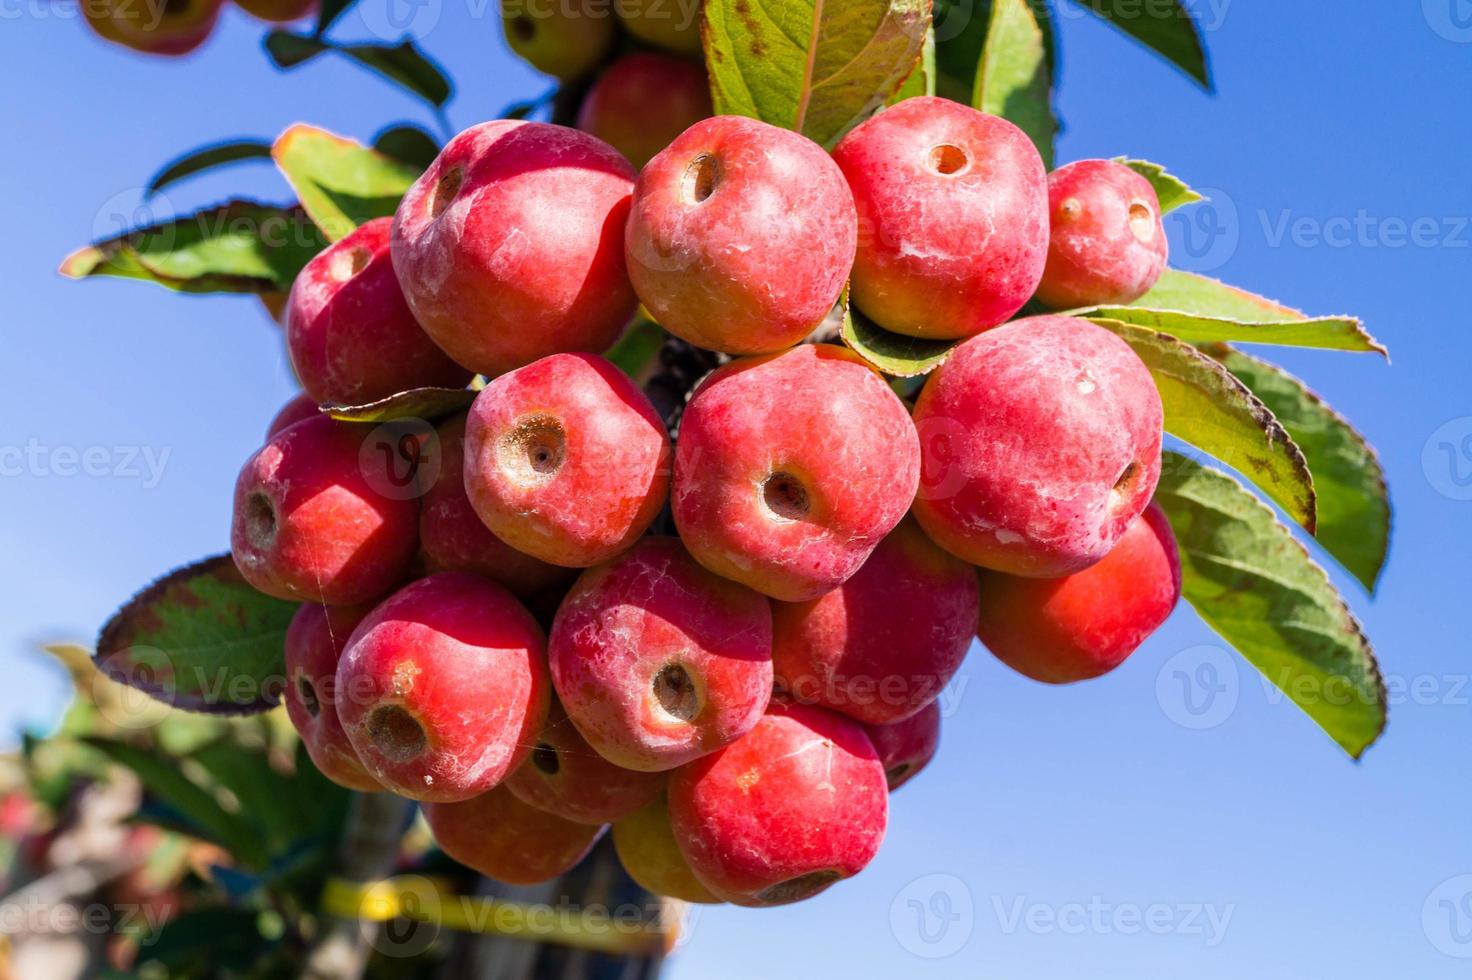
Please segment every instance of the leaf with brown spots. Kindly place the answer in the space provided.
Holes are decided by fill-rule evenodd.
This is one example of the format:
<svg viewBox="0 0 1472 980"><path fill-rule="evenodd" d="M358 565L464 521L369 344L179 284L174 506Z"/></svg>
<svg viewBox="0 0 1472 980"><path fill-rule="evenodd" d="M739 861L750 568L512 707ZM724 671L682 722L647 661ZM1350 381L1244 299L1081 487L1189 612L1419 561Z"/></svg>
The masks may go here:
<svg viewBox="0 0 1472 980"><path fill-rule="evenodd" d="M920 60L930 24L929 0L706 0L703 35L716 113L747 116L802 133L830 149L842 135L882 106L914 72Z"/></svg>
<svg viewBox="0 0 1472 980"><path fill-rule="evenodd" d="M278 703L284 670L284 636L298 605L261 594L243 580L229 555L222 555L176 570L140 592L109 620L100 633L95 658L99 670L115 681L136 688L165 703L188 710L222 714L250 714L268 710Z"/></svg>
<svg viewBox="0 0 1472 980"><path fill-rule="evenodd" d="M1156 499L1168 516L1180 548L1184 597L1207 623L1301 708L1350 755L1357 759L1383 732L1387 714L1386 690L1367 637L1340 595L1290 531L1262 502L1230 476L1176 453L1167 453Z"/></svg>
<svg viewBox="0 0 1472 980"><path fill-rule="evenodd" d="M1091 320L1122 337L1149 368L1162 397L1166 432L1218 458L1246 476L1311 534L1316 527L1316 499L1311 475L1303 453L1265 404L1220 364L1193 347L1169 335L1102 317Z"/></svg>

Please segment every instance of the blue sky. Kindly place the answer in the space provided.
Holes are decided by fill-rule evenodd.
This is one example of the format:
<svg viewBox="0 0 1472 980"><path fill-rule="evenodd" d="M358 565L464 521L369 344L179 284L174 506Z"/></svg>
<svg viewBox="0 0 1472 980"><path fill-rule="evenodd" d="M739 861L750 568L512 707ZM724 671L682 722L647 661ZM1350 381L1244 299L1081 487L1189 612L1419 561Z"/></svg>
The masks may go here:
<svg viewBox="0 0 1472 980"><path fill-rule="evenodd" d="M1216 200L1171 228L1176 260L1319 313L1357 312L1395 355L1391 367L1370 356L1288 351L1279 358L1358 425L1382 451L1397 509L1390 569L1374 602L1339 575L1376 645L1394 699L1388 733L1357 766L1184 611L1113 676L1062 691L1028 683L975 650L952 693L939 760L894 799L890 838L869 871L811 903L774 912L703 911L671 970L673 977L1031 977L1356 978L1465 976L1472 950L1472 767L1466 603L1472 545L1472 340L1463 297L1472 267L1472 118L1472 11L1464 0L1275 4L1201 0L1220 93L1210 98L1117 35L1080 14L1062 19L1061 161L1125 153L1164 162ZM89 639L118 602L166 569L225 548L233 477L292 388L277 331L250 299L183 298L129 282L64 283L53 272L61 256L135 211L143 181L172 154L218 138L272 135L299 119L362 138L398 119L431 120L422 104L332 58L277 75L258 48L259 26L230 10L205 50L180 64L143 60L101 45L66 8L19 0L1 6L0 57L11 80L0 116L10 149L0 159L11 231L0 238L7 302L0 410L1 596L0 734L54 717L63 683L32 651L42 640ZM429 0L413 22L460 85L448 117L457 130L543 89L543 81L507 56L485 0ZM268 167L244 167L178 187L159 208L184 210L235 194L280 199L285 191ZM1210 663L1227 690L1205 715L1191 713L1171 679ZM356 14L343 24L347 34L374 29Z"/></svg>

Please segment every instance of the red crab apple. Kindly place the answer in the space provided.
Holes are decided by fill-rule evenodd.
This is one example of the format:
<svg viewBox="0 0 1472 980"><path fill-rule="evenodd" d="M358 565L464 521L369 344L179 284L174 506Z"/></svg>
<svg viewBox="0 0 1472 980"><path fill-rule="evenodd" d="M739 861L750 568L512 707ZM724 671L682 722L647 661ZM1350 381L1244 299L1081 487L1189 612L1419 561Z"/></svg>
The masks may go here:
<svg viewBox="0 0 1472 980"><path fill-rule="evenodd" d="M700 23L701 17L701 0L619 0L613 6L627 32L636 39L650 45L667 50L692 55L701 53L702 47Z"/></svg>
<svg viewBox="0 0 1472 980"><path fill-rule="evenodd" d="M1114 670L1169 617L1181 594L1181 574L1175 538L1164 512L1152 502L1103 560L1087 569L1060 579L1025 579L998 573L983 573L979 635L984 645L1003 662L1030 678L1056 684L1087 680Z"/></svg>
<svg viewBox="0 0 1472 980"><path fill-rule="evenodd" d="M652 523L668 497L671 452L667 429L645 395L628 376L603 358L585 354L560 354L547 357L491 381L474 400L465 428L465 482L470 502L487 527L510 546L547 562L570 567L587 567L606 561L628 549Z"/></svg>
<svg viewBox="0 0 1472 980"><path fill-rule="evenodd" d="M906 520L887 536L853 576L829 593L804 603L773 603L773 664L777 687L803 703L818 704L872 725L902 721L935 700L963 661L974 634L978 603L976 570L932 543L913 522Z"/></svg>
<svg viewBox="0 0 1472 980"><path fill-rule="evenodd" d="M1050 175L1048 180L1051 235L1046 266L1036 296L1043 305L1056 309L1135 302L1155 285L1167 263L1168 247L1158 196L1148 179L1125 165L1108 160L1085 160L1066 165Z"/></svg>
<svg viewBox="0 0 1472 980"><path fill-rule="evenodd" d="M336 686L339 718L364 766L388 789L413 799L434 802L463 801L492 789L527 758L547 716L549 696L542 631L525 609L501 586L463 573L439 573L411 584L377 606L352 635L339 663Z"/></svg>
<svg viewBox="0 0 1472 980"><path fill-rule="evenodd" d="M1033 295L1043 271L1048 245L1047 179L1044 164L1029 138L1012 123L946 99L916 96L882 112L852 130L836 147L833 155L853 191L859 218L859 241L850 294L856 306L879 325L897 333L926 338L964 338L1006 322Z"/></svg>
<svg viewBox="0 0 1472 980"><path fill-rule="evenodd" d="M1160 474L1163 407L1150 372L1124 341L1102 327L1072 317L1044 316L1015 321L961 344L929 378L913 413L921 436L925 472L913 512L931 538L958 557L986 568L1029 577L1059 577L1082 569L1102 559L1151 499Z"/></svg>
<svg viewBox="0 0 1472 980"><path fill-rule="evenodd" d="M605 0L502 0L501 6L505 36L509 47L538 70L562 79L575 79L591 73L604 59L614 45L617 34L616 24Z"/></svg>
<svg viewBox="0 0 1472 980"><path fill-rule="evenodd" d="M716 896L739 905L772 906L804 900L861 871L875 855L886 832L887 788L883 767L859 723L823 709L775 701L759 724L745 738L672 774L668 790L672 831L695 876Z"/></svg>
<svg viewBox="0 0 1472 980"><path fill-rule="evenodd" d="M191 53L211 35L224 0L85 0L81 7L86 22L104 39L146 54L177 56Z"/></svg>
<svg viewBox="0 0 1472 980"><path fill-rule="evenodd" d="M830 345L803 345L781 354L737 360L719 369L700 385L682 417L672 498L674 520L691 554L708 569L783 601L807 601L833 589L855 573L880 541L900 522L912 502L919 478L919 445L906 408L880 376L845 349Z"/></svg>
<svg viewBox="0 0 1472 980"><path fill-rule="evenodd" d="M453 138L400 202L393 225L392 260L410 307L425 330L458 364L491 377L548 355L565 351L601 351L611 344L631 318L637 303L625 269L622 241L635 172L625 159L601 140L570 128L535 122L497 120L474 126Z"/></svg>
<svg viewBox="0 0 1472 980"><path fill-rule="evenodd" d="M346 735L337 714L335 675L341 652L352 632L370 610L365 606L326 606L316 603L305 603L300 607L289 625L285 639L286 685L283 698L288 716L314 764L330 781L350 789L366 792L380 791L382 787L363 766Z"/></svg>
<svg viewBox="0 0 1472 980"><path fill-rule="evenodd" d="M316 10L319 0L235 0L237 6L255 18L271 23L289 23L302 19Z"/></svg>
<svg viewBox="0 0 1472 980"><path fill-rule="evenodd" d="M549 590L569 584L577 574L574 570L551 565L516 550L494 535L477 516L467 496L464 473L464 437L466 417L463 413L438 424L435 439L429 443L421 473L434 475L421 498L420 525L421 562L426 572L459 571L475 574L498 583L524 601Z"/></svg>
<svg viewBox="0 0 1472 980"><path fill-rule="evenodd" d="M648 163L638 178L626 233L628 271L641 302L664 328L697 346L741 355L780 351L802 341L832 310L852 269L857 231L853 199L841 173L825 151L803 135L739 116L719 116L694 124Z"/></svg>
<svg viewBox="0 0 1472 980"><path fill-rule="evenodd" d="M570 870L589 852L604 828L568 821L524 803L503 786L464 802L427 803L422 810L438 845L452 859L486 876L508 884L528 885L550 880Z"/></svg>
<svg viewBox="0 0 1472 980"><path fill-rule="evenodd" d="M361 405L414 387L464 387L472 376L437 347L412 316L395 275L390 254L390 218L369 221L316 255L295 278L287 305L286 336L292 367L307 394L320 403Z"/></svg>
<svg viewBox="0 0 1472 980"><path fill-rule="evenodd" d="M639 810L614 824L611 831L616 852L624 869L635 882L653 894L699 904L712 904L720 902L694 875L679 848L670 825L667 799L662 791L658 797Z"/></svg>
<svg viewBox="0 0 1472 980"><path fill-rule="evenodd" d="M236 483L231 536L232 555L243 577L256 589L279 598L343 605L369 601L385 595L404 580L417 547L418 501L387 496L373 485L359 459L371 427L318 415L290 426L274 435L243 467Z"/></svg>
<svg viewBox="0 0 1472 980"><path fill-rule="evenodd" d="M268 427L266 435L268 440L295 423L321 414L318 404L309 396L304 393L297 395L285 404L273 418Z"/></svg>
<svg viewBox="0 0 1472 980"><path fill-rule="evenodd" d="M622 767L646 771L668 770L726 745L750 730L766 707L772 687L770 603L758 593L706 571L691 558L676 538L650 537L616 560L583 573L563 602L550 633L549 656L553 682L567 714L590 745L607 760Z"/></svg>
<svg viewBox="0 0 1472 980"><path fill-rule="evenodd" d="M600 73L580 105L577 127L607 142L628 159L636 168L640 168L693 124L712 115L712 105L706 72L701 64L686 59L652 52L638 52L622 57Z"/></svg>
<svg viewBox="0 0 1472 980"><path fill-rule="evenodd" d="M884 725L866 725L865 730L884 768L889 789L892 793L914 777L929 764L938 747L940 733L941 715L939 702L932 702L919 712L901 721Z"/></svg>
<svg viewBox="0 0 1472 980"><path fill-rule="evenodd" d="M666 782L663 774L628 770L610 763L595 752L581 736L554 699L545 725L528 759L505 781L508 789L526 803L576 823L603 825L626 817L660 795Z"/></svg>

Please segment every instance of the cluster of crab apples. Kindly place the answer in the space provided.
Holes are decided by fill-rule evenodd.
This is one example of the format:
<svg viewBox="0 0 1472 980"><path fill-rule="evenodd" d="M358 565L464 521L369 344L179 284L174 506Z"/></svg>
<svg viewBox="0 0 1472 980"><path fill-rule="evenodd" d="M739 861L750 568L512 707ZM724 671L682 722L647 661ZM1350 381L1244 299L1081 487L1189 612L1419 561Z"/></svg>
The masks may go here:
<svg viewBox="0 0 1472 980"><path fill-rule="evenodd" d="M1062 684L1113 670L1167 617L1180 595L1175 540L1152 498L1161 465L1162 404L1146 365L1110 330L1064 314L1014 318L1029 301L1054 309L1133 301L1160 276L1167 246L1150 182L1111 161L1078 162L1049 175L1029 139L1011 123L950 101L920 97L899 103L853 129L831 154L799 134L740 117L696 121L638 171L614 147L583 131L535 122L493 120L455 136L388 217L365 224L318 255L299 276L286 308L288 351L305 393L286 408L237 481L231 548L242 575L262 592L303 603L286 639L287 707L318 767L342 785L417 799L443 851L485 875L520 884L551 878L573 865L609 825L627 871L655 894L762 907L804 899L863 869L886 833L887 794L923 769L938 745L940 696L977 634L994 656L1031 678ZM372 425L335 420L319 404L359 405L419 386L465 387L482 375L472 406L419 440L415 492L386 493L363 446ZM722 357L682 406L674 434L636 381L602 356L642 307L668 334ZM909 405L883 375L846 347L816 341L846 288L862 315L895 334L961 341Z"/></svg>

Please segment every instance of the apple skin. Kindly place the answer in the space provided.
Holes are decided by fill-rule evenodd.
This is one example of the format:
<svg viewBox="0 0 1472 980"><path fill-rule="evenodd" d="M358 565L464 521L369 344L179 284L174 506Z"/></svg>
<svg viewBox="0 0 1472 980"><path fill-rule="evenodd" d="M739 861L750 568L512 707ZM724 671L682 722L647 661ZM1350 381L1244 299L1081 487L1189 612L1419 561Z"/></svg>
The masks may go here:
<svg viewBox="0 0 1472 980"><path fill-rule="evenodd" d="M592 136L567 127L513 120L496 120L471 127L453 138L400 202L392 229L392 261L409 306L428 335L460 365L491 378L550 354L568 351L600 352L610 346L631 318L637 302L625 268L622 238L635 171L615 150Z"/></svg>
<svg viewBox="0 0 1472 980"><path fill-rule="evenodd" d="M439 847L453 860L497 881L515 885L530 885L556 878L574 867L586 856L605 828L573 823L526 804L504 787L500 787L463 802L425 803L422 811Z"/></svg>
<svg viewBox="0 0 1472 980"><path fill-rule="evenodd" d="M315 12L318 7L318 0L235 0L236 5L248 14L258 19L269 23L284 24L300 20Z"/></svg>
<svg viewBox="0 0 1472 980"><path fill-rule="evenodd" d="M962 343L928 380L917 401L914 418L921 435L925 471L913 513L931 539L965 561L1008 574L1049 578L1072 574L1102 559L1151 499L1160 474L1163 408L1150 372L1124 341L1102 327L1072 317L1042 316L1015 321Z"/></svg>
<svg viewBox="0 0 1472 980"><path fill-rule="evenodd" d="M285 663L286 683L283 698L288 716L314 764L331 781L346 788L363 792L381 791L382 787L363 766L342 727L335 704L336 671L342 649L353 631L370 610L369 606L325 606L315 603L304 603L290 622L285 639Z"/></svg>
<svg viewBox="0 0 1472 980"><path fill-rule="evenodd" d="M760 354L783 350L801 341L831 313L853 266L858 229L853 199L841 173L823 149L802 135L740 116L718 116L694 124L650 161L638 177L625 238L628 271L641 302L663 328L699 347L736 354Z"/></svg>
<svg viewBox="0 0 1472 980"><path fill-rule="evenodd" d="M184 0L178 3L167 0L88 0L81 5L85 21L103 39L146 54L175 57L191 53L205 42L214 30L224 0Z"/></svg>
<svg viewBox="0 0 1472 980"><path fill-rule="evenodd" d="M691 554L708 569L785 602L807 601L832 590L857 572L874 548L903 519L918 486L920 459L918 436L904 406L880 376L846 349L831 345L803 345L781 354L734 361L717 370L700 385L683 414L677 446L672 504L675 523Z"/></svg>
<svg viewBox="0 0 1472 980"><path fill-rule="evenodd" d="M696 563L676 538L648 537L616 560L583 573L557 612L549 642L550 669L557 694L574 725L596 752L618 767L651 772L670 770L732 742L751 729L761 717L772 692L770 603L758 593L710 573Z"/></svg>
<svg viewBox="0 0 1472 980"><path fill-rule="evenodd" d="M867 724L890 724L914 715L937 698L961 664L973 639L978 606L977 571L932 543L913 521L906 520L881 542L858 572L833 591L806 603L773 603L773 662L776 686L795 700L841 712Z"/></svg>
<svg viewBox="0 0 1472 980"><path fill-rule="evenodd" d="M556 3L544 3L537 0L502 0L501 6L503 29L508 46L518 55L540 71L564 80L578 79L593 72L611 52L617 37L616 22L607 5L599 0L560 0Z"/></svg>
<svg viewBox="0 0 1472 980"><path fill-rule="evenodd" d="M696 904L719 904L720 900L695 877L679 848L670 825L667 798L662 790L657 797L638 811L613 824L611 832L616 852L624 869L635 882L650 893Z"/></svg>
<svg viewBox="0 0 1472 980"><path fill-rule="evenodd" d="M619 0L613 6L625 30L633 37L645 43L665 50L688 55L697 55L702 52L700 0Z"/></svg>
<svg viewBox="0 0 1472 980"><path fill-rule="evenodd" d="M434 479L423 488L420 512L420 566L427 572L454 571L467 572L496 582L524 601L572 582L577 571L552 565L518 551L494 535L479 518L472 507L465 487L464 444L466 416L460 413L437 425L436 436L426 448L426 463L420 467L421 474L433 474Z"/></svg>
<svg viewBox="0 0 1472 980"><path fill-rule="evenodd" d="M340 422L323 414L292 425L273 436L243 467L236 483L231 535L232 555L243 577L255 588L276 598L347 605L378 599L404 581L417 548L418 504L415 499L390 499L374 488L360 464L360 452L372 426Z"/></svg>
<svg viewBox="0 0 1472 980"><path fill-rule="evenodd" d="M865 725L865 730L884 768L889 789L892 793L919 774L929 763L938 749L941 723L939 702L932 702L919 712L901 721L885 725Z"/></svg>
<svg viewBox="0 0 1472 980"><path fill-rule="evenodd" d="M309 396L322 404L360 405L417 387L464 388L472 374L452 361L424 332L410 311L394 272L390 251L391 218L368 221L315 256L296 277L287 304L286 337L292 368Z"/></svg>
<svg viewBox="0 0 1472 980"><path fill-rule="evenodd" d="M1155 286L1167 263L1168 244L1156 190L1146 178L1125 165L1107 160L1083 160L1058 168L1048 179L1051 234L1046 267L1037 291L1037 301L1052 309L1131 304Z"/></svg>
<svg viewBox="0 0 1472 980"><path fill-rule="evenodd" d="M585 96L577 115L577 128L607 142L639 169L692 125L713 114L708 77L701 64L682 58L651 52L637 52L622 57L601 72Z"/></svg>
<svg viewBox="0 0 1472 980"><path fill-rule="evenodd" d="M804 900L861 871L876 854L886 831L888 791L883 766L859 723L820 708L774 701L760 723L746 736L721 751L677 770L670 778L668 794L672 831L694 875L717 897L745 907L773 906Z"/></svg>
<svg viewBox="0 0 1472 980"><path fill-rule="evenodd" d="M640 772L616 766L599 756L581 736L554 697L546 723L529 757L506 781L507 788L525 803L572 822L600 826L625 818L661 795L667 778L661 773Z"/></svg>
<svg viewBox="0 0 1472 980"><path fill-rule="evenodd" d="M1167 620L1181 596L1181 571L1176 540L1164 512L1153 502L1131 525L1106 558L1087 569L1060 579L1029 579L984 572L978 634L984 645L1001 661L1029 678L1053 684L1065 684L1099 677L1115 669Z"/></svg>
<svg viewBox="0 0 1472 980"><path fill-rule="evenodd" d="M266 437L269 440L285 429L298 422L321 414L318 404L308 394L300 393L285 403L273 418L268 427Z"/></svg>
<svg viewBox="0 0 1472 980"><path fill-rule="evenodd" d="M392 792L424 802L454 802L477 796L496 786L529 756L534 740L546 721L550 695L542 630L510 593L494 583L461 573L440 573L408 585L375 608L353 633L340 660L337 675L338 713L348 737L368 771Z"/></svg>
<svg viewBox="0 0 1472 980"><path fill-rule="evenodd" d="M1028 137L1012 123L946 99L916 96L885 110L850 131L833 152L853 191L859 218L859 241L850 298L861 311L885 329L914 337L952 339L972 336L1009 320L1033 295L1044 269L1048 245L1047 174L1041 158Z"/></svg>
<svg viewBox="0 0 1472 980"><path fill-rule="evenodd" d="M630 548L657 517L668 496L672 453L665 425L645 395L629 377L604 358L585 354L560 354L547 357L492 380L475 398L465 428L465 482L469 500L482 521L495 535L518 550L549 563L570 567L589 567L611 559Z"/></svg>

